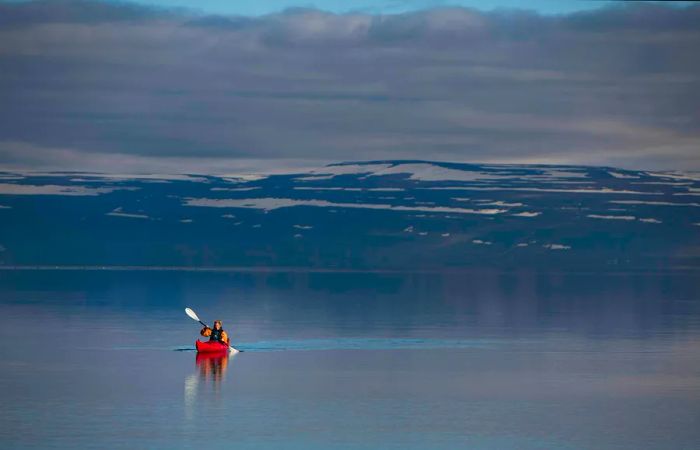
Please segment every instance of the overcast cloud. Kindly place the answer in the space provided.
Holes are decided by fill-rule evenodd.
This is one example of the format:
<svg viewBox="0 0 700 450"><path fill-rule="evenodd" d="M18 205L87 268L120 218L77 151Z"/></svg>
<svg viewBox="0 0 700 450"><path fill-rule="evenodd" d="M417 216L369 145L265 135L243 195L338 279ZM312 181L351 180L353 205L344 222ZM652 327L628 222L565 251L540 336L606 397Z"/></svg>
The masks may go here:
<svg viewBox="0 0 700 450"><path fill-rule="evenodd" d="M419 159L477 162L521 162L603 164L632 168L700 169L700 7L678 8L638 4L565 16L545 16L522 12L485 13L461 8L431 10L388 16L361 14L336 15L313 10L295 10L259 17L198 16L190 13L102 3L53 1L44 3L0 4L0 166L7 168L152 172L225 172L304 167L342 160Z"/></svg>

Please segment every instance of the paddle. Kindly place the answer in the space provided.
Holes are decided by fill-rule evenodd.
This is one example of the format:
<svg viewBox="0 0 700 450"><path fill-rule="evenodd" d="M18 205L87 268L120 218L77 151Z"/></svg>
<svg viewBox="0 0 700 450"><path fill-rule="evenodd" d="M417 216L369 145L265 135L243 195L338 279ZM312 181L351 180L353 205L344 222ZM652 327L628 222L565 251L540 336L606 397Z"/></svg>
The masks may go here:
<svg viewBox="0 0 700 450"><path fill-rule="evenodd" d="M194 320L198 322L205 327L208 327L205 323L201 321L197 315L193 310L189 308L185 308L185 311L188 316ZM233 353L240 352L240 351L229 345L229 351Z"/></svg>

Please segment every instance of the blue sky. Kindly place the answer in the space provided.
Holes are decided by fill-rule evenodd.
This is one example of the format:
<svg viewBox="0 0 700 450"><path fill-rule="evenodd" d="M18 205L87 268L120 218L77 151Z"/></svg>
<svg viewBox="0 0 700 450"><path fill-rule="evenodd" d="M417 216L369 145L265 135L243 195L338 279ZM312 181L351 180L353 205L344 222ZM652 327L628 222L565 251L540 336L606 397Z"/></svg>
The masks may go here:
<svg viewBox="0 0 700 450"><path fill-rule="evenodd" d="M496 9L523 9L534 10L542 14L563 14L593 9L620 3L619 0L534 0L527 1L519 0L355 0L351 1L343 0L136 0L135 3L163 7L182 7L213 14L226 14L255 16L277 12L286 9L296 7L313 8L336 13L359 12L379 14L397 13L449 6L459 6L488 11ZM682 1L667 1L662 3L667 4L686 5L694 2Z"/></svg>

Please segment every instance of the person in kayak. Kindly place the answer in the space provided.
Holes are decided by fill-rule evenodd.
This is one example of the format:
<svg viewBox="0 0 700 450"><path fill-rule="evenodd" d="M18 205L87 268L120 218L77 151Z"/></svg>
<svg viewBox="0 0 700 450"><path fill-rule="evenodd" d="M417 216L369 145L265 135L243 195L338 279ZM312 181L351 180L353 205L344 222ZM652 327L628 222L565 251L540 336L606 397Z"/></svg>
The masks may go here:
<svg viewBox="0 0 700 450"><path fill-rule="evenodd" d="M221 343L226 345L230 345L229 340L227 333L223 330L222 326L222 322L219 320L214 321L214 325L213 329L208 327L203 328L200 333L202 336L209 337L211 341L217 341Z"/></svg>

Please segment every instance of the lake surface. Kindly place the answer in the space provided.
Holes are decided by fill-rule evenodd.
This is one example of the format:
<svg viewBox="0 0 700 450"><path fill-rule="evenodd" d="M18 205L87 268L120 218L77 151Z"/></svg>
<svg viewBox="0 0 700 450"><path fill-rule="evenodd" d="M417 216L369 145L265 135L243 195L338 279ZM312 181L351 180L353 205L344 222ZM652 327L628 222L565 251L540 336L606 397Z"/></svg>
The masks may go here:
<svg viewBox="0 0 700 450"><path fill-rule="evenodd" d="M288 449L693 449L700 443L700 281L694 273L602 275L498 272L452 274L128 272L128 271L0 271L0 393L0 448L199 448L205 446L245 449L283 448ZM241 353L230 358L199 358L192 349L200 327L183 313L185 306L192 307L206 323L220 318Z"/></svg>

